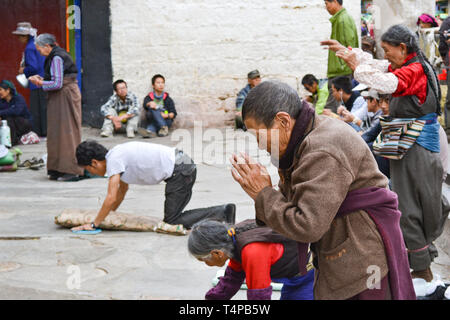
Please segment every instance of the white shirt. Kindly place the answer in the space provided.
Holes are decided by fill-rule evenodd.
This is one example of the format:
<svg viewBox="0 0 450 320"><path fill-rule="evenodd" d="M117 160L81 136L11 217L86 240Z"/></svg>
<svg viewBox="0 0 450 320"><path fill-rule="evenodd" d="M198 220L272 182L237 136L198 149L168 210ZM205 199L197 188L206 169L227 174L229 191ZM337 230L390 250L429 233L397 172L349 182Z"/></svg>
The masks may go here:
<svg viewBox="0 0 450 320"><path fill-rule="evenodd" d="M121 180L127 184L150 185L155 185L171 177L173 173L175 164L175 149L165 146L151 143L137 142L129 142L115 147L108 152L106 156L106 165L108 177L119 174L121 175Z"/></svg>

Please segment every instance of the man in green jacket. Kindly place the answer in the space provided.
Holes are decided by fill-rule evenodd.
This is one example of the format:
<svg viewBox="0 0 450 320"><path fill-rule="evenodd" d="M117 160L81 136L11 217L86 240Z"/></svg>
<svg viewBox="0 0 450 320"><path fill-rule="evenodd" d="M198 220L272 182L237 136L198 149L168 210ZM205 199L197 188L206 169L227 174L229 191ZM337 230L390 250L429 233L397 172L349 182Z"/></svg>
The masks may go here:
<svg viewBox="0 0 450 320"><path fill-rule="evenodd" d="M311 99L307 102L311 102L313 105L317 114L321 115L323 112L329 96L328 81L324 79L318 80L315 76L311 74L306 74L302 80L302 84L306 90L312 93Z"/></svg>
<svg viewBox="0 0 450 320"><path fill-rule="evenodd" d="M337 40L347 47L349 46L355 48L359 47L359 39L356 26L354 20L343 6L343 0L325 0L326 9L332 16L330 20L332 27L331 39ZM328 64L328 73L327 71L329 91L331 85L332 79L341 76L345 76L352 77L352 70L340 59L336 56L335 52L329 51ZM334 99L333 95L329 95L325 108L330 109L335 113L340 103Z"/></svg>

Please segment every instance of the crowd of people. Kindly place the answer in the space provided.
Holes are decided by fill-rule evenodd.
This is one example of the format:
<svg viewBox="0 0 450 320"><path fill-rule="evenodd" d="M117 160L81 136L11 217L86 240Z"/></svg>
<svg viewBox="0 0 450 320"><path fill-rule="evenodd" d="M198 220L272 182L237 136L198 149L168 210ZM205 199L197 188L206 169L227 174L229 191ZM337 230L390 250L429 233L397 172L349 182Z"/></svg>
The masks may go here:
<svg viewBox="0 0 450 320"><path fill-rule="evenodd" d="M441 110L441 89L434 67L420 46L417 33L402 25L393 25L382 35L380 45L384 52L384 59L376 59L374 39L363 38L361 50L355 21L343 6L343 0L325 0L326 9L331 16L332 33L330 39L320 43L329 49L327 77L321 80L314 74L304 75L302 85L312 95L301 99L295 89L278 81L262 81L259 70L248 72L248 84L239 93L236 100L235 129L251 130L256 136L259 145L267 150L278 163L280 184L274 189L268 170L245 154L232 155L232 177L255 202L255 219L235 224L235 204L183 211L191 198L197 170L193 161L180 150L150 143L134 142L119 145L110 150L95 141L81 142L81 97L76 80L77 68L69 54L57 45L54 36L47 34L38 35L30 25L20 24L16 33L27 46L21 70L32 84L31 116L24 101L9 81L0 82L0 97L9 107L0 107L0 116L12 124L14 142L33 130L41 136L47 136L48 172L50 180L71 181L85 170L92 174L109 177L108 194L94 222L72 229L76 231L96 230L110 212L118 208L126 195L129 184L151 185L166 182L164 221L191 229L187 248L194 257L210 266L223 266L230 260L217 286L206 293L205 299L231 299L246 280L248 299L270 299L272 294L271 282L283 282L282 299L416 299L418 279L430 284L435 279L430 266L438 254L434 241L441 235L450 210L448 202L441 190L447 173L448 147L447 138L438 120ZM174 101L165 90L165 77L159 73L151 79L152 89L140 106L136 95L129 91L125 80L113 82L114 93L100 109L104 121L100 137L110 137L116 132L125 131L128 138L134 138L137 131L144 138L167 136L177 114ZM450 21L442 22L442 58L448 63L449 42L443 32ZM437 27L434 17L423 14L417 22L420 28ZM368 288L369 269L375 266L380 277ZM364 37L373 37L367 25L363 25ZM277 130L279 141L273 145L271 132Z"/></svg>

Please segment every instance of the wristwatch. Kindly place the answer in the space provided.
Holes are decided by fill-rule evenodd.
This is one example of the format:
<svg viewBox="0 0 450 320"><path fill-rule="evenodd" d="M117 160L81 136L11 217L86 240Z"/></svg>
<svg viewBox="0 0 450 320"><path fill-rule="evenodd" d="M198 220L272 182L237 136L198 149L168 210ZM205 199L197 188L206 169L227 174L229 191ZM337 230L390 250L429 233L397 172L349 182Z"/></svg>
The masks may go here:
<svg viewBox="0 0 450 320"><path fill-rule="evenodd" d="M93 221L91 224L91 228L96 229L97 229L97 227Z"/></svg>

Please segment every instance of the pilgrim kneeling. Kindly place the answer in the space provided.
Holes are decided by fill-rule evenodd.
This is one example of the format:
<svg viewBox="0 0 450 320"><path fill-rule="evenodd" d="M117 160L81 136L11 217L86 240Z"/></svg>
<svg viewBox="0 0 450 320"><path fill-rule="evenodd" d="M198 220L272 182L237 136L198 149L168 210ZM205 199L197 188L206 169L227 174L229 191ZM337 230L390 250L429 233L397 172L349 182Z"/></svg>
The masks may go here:
<svg viewBox="0 0 450 320"><path fill-rule="evenodd" d="M192 159L180 150L161 145L141 142L131 142L118 145L108 151L105 147L94 141L85 141L78 146L76 153L78 164L93 175L109 177L108 193L96 218L92 223L71 229L74 231L95 230L111 211L116 211L121 204L128 190L129 184L148 185L155 185L165 181L164 222L173 225L182 224L186 229L190 229L195 223L207 218L211 218L230 223L234 223L236 206L232 204L183 211L191 199L193 186L196 179L197 168Z"/></svg>
<svg viewBox="0 0 450 320"><path fill-rule="evenodd" d="M245 279L248 288L247 293L248 300L270 300L272 295L272 282L283 284L280 300L313 300L314 271L311 260L308 264L301 267L299 263L297 242L288 239L267 227L257 225L255 220L246 220L234 226L230 226L219 221L205 220L194 225L188 238L188 249L191 255L209 266L223 267L228 259L230 260L224 274L217 285L206 293L206 300L230 300L239 290Z"/></svg>

